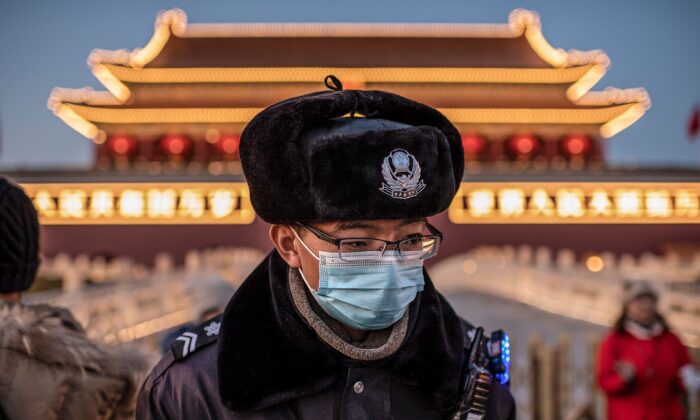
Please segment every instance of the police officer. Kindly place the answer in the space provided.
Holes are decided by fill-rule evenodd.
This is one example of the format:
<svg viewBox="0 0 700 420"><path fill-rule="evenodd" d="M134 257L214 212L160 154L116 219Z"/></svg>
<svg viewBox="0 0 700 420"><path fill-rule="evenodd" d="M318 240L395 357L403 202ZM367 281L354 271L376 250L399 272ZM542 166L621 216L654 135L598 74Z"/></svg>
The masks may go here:
<svg viewBox="0 0 700 420"><path fill-rule="evenodd" d="M330 75L326 84L333 90L292 98L266 108L249 123L241 136L241 160L256 213L270 224L270 238L275 248L238 289L222 315L181 336L153 371L140 392L137 413L138 419L451 419L463 396L461 389L471 326L459 317L435 289L422 264L438 252L443 235L425 219L448 208L463 176L463 151L458 131L441 113L427 106L387 92L343 90L339 81ZM514 402L508 390L493 380L486 412L487 419L514 419Z"/></svg>

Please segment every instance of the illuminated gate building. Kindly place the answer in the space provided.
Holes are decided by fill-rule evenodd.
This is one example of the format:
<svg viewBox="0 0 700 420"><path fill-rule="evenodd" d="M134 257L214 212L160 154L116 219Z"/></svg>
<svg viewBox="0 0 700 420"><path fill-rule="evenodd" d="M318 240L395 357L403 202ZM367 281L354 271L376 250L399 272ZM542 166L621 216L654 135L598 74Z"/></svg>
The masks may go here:
<svg viewBox="0 0 700 420"><path fill-rule="evenodd" d="M605 147L608 140L640 119L651 104L644 88L591 90L605 74L610 61L603 51L565 51L551 46L543 36L537 13L515 9L504 24L190 24L184 12L176 9L159 14L152 39L142 48L115 51L93 50L87 62L105 90L55 88L51 94L48 107L71 128L94 143L94 167L84 170L28 171L9 174L25 186L41 214L44 254L69 253L127 255L149 263L157 252L167 251L179 259L189 250L210 246L248 246L268 251L267 225L254 215L238 156L239 136L247 122L264 107L286 98L325 89L322 82L327 74L335 74L347 88L387 90L432 105L445 114L461 132L467 162L462 186L450 210L432 221L447 234L441 256L452 255L482 244L542 245L557 249L568 248L580 253L603 251L638 253L663 250L664 245L692 242L700 237L700 189L698 171L616 168L605 163Z"/></svg>

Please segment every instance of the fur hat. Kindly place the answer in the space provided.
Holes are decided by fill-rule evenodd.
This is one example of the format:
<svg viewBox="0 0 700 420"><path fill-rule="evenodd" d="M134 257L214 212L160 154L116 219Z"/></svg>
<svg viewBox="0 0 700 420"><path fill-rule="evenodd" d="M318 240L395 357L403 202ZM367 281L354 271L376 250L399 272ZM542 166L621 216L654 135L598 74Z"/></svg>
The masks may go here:
<svg viewBox="0 0 700 420"><path fill-rule="evenodd" d="M18 292L28 289L34 281L39 264L39 226L37 214L32 202L22 189L0 177L0 293L9 293Z"/></svg>
<svg viewBox="0 0 700 420"><path fill-rule="evenodd" d="M263 110L250 122L242 133L240 149L243 170L249 186L253 207L260 217L270 223L287 223L297 221L311 221L420 218L436 214L448 208L462 179L464 165L461 138L455 127L439 112L428 106L388 92L378 91L343 90L337 79L333 78L340 87L335 91L313 93L279 102Z"/></svg>

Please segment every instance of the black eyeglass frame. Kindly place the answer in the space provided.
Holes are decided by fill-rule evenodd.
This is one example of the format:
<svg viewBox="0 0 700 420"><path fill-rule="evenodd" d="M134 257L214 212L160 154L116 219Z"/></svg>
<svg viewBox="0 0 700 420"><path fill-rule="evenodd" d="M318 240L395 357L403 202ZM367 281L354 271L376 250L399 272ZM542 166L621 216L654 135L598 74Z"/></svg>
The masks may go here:
<svg viewBox="0 0 700 420"><path fill-rule="evenodd" d="M400 254L401 252L399 245L402 242L410 239L425 238L438 238L437 249L443 241L443 234L436 228L428 222L425 221L426 226L431 234L429 235L414 235L395 241L387 241L382 239L365 237L339 238L334 237L305 222L295 222L295 224L308 230L321 240L335 245L340 250L341 241L354 240L370 240L383 242L384 246L380 253L383 255L387 248L395 245ZM434 256L438 253L436 249L434 254L427 258Z"/></svg>

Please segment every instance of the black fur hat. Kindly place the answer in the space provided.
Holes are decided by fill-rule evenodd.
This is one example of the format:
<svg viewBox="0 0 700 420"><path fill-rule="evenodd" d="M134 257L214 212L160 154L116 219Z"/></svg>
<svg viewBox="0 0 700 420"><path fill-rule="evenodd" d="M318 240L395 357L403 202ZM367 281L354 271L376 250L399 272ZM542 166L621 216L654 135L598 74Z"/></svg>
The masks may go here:
<svg viewBox="0 0 700 420"><path fill-rule="evenodd" d="M296 221L314 221L376 219L396 219L431 216L448 208L462 179L464 165L461 138L455 127L438 111L428 106L388 92L376 91L344 90L314 93L282 101L263 110L250 122L242 133L240 149L242 165L250 190L253 207L260 217L270 223L288 223Z"/></svg>

